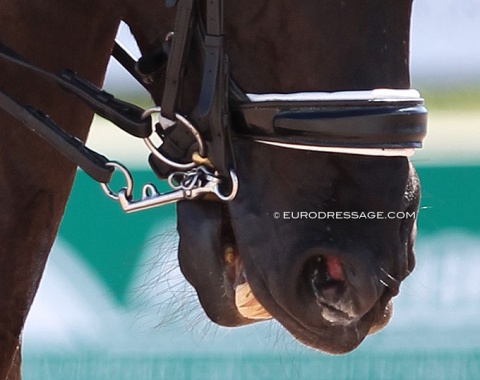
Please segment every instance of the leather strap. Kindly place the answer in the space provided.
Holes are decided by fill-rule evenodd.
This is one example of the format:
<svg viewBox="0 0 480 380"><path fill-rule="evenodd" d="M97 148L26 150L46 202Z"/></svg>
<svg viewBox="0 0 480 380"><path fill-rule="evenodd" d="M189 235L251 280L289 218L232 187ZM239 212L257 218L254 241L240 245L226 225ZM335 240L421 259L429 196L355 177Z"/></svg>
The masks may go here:
<svg viewBox="0 0 480 380"><path fill-rule="evenodd" d="M83 169L89 175L98 182L109 183L113 173L113 168L106 165L109 160L105 157L89 149L77 138L69 134L59 127L46 115L32 107L26 107L19 104L0 90L0 108L4 110L16 119L31 131L42 137L56 149Z"/></svg>
<svg viewBox="0 0 480 380"><path fill-rule="evenodd" d="M151 133L151 118L143 118L143 109L133 104L117 99L112 95L79 76L74 72L69 70L65 70L57 74L46 71L29 62L22 56L0 43L0 57L1 57L36 74L45 79L56 83L91 107L96 113L110 121L128 133L136 137L148 137Z"/></svg>
<svg viewBox="0 0 480 380"><path fill-rule="evenodd" d="M223 23L224 19L223 14L223 0L208 0L207 3L207 11L206 32L207 36L223 36L224 31L223 30Z"/></svg>
<svg viewBox="0 0 480 380"><path fill-rule="evenodd" d="M402 149L421 148L427 131L427 113L423 99L388 100L372 101L361 100L339 101L301 101L297 102L285 101L258 102L240 104L233 112L236 122L233 127L238 135L259 140L280 143L328 147L395 149Z"/></svg>
<svg viewBox="0 0 480 380"><path fill-rule="evenodd" d="M194 0L181 0L178 4L177 14L175 23L173 40L167 65L165 85L162 100L162 115L171 120L175 120L175 114L179 99L179 94L183 80L186 59L189 49L192 27Z"/></svg>
<svg viewBox="0 0 480 380"><path fill-rule="evenodd" d="M230 135L228 102L229 94L229 73L227 59L224 48L223 9L223 0L212 0L207 2L206 17L206 33L204 41L205 51L205 61L200 100L195 113L198 125L206 137L208 157L221 176L229 179L229 172L234 166Z"/></svg>
<svg viewBox="0 0 480 380"><path fill-rule="evenodd" d="M136 79L138 83L142 85L146 90L150 92L151 88L150 83L146 82L144 76L147 74L152 74L149 72L138 71L138 62L128 51L121 43L120 41L116 40L112 51L112 55L130 75Z"/></svg>

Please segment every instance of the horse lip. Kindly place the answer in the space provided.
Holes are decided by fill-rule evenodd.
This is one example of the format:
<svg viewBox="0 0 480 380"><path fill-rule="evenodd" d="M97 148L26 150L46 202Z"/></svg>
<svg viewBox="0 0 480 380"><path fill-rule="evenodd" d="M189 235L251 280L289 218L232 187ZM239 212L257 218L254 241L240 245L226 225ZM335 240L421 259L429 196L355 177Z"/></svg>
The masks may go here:
<svg viewBox="0 0 480 380"><path fill-rule="evenodd" d="M227 278L233 288L235 296L235 305L239 314L248 319L253 321L258 320L266 320L272 318L271 314L267 311L254 295L248 282L242 260L236 247L230 246L224 250L224 258L226 265Z"/></svg>
<svg viewBox="0 0 480 380"><path fill-rule="evenodd" d="M251 320L267 320L272 318L272 316L263 306L254 295L248 282L246 282L235 287L235 303L238 311L242 316Z"/></svg>
<svg viewBox="0 0 480 380"><path fill-rule="evenodd" d="M321 314L324 319L329 322L333 325L337 325L346 326L356 321L358 321L359 317L355 315L351 315L347 310L343 310L323 301L317 300L317 303L322 307Z"/></svg>

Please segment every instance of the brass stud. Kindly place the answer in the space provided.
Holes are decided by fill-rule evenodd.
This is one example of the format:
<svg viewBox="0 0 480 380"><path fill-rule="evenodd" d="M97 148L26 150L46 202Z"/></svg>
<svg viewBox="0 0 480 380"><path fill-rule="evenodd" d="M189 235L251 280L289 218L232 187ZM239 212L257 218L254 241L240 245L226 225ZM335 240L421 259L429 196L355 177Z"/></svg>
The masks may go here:
<svg viewBox="0 0 480 380"><path fill-rule="evenodd" d="M192 155L192 161L196 163L198 165L203 165L213 168L213 165L209 159L210 158L204 157L203 157L198 153L200 152L194 151Z"/></svg>

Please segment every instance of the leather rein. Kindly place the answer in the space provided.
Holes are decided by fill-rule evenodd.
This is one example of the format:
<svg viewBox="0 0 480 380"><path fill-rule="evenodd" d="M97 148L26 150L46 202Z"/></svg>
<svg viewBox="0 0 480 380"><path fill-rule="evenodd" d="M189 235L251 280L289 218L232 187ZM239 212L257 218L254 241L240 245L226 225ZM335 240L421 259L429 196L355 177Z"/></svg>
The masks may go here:
<svg viewBox="0 0 480 380"><path fill-rule="evenodd" d="M0 43L0 57L54 82L90 106L93 111L133 136L144 140L151 153L149 161L155 173L161 178L166 178L173 191L161 194L151 182L143 186L141 199L133 200L133 180L128 168L87 148L84 143L61 128L45 114L33 107L20 104L0 90L0 107L23 124L28 129L38 134L102 185L107 195L118 201L126 212L141 210L186 199L193 199L210 194L225 202L233 200L239 190L231 139L244 138L289 149L298 149L337 153L377 156L409 156L421 146L426 133L427 112L423 100L415 90L381 90L328 93L271 94L245 94L235 83L230 76L224 44L223 15L223 0L207 0L204 23L195 0L167 0L167 7L178 7L174 31L167 39L166 45L137 61L117 42L111 54L150 92L159 72L166 76L161 106L145 110L116 98L69 70L58 73L48 72L31 63L9 48ZM187 117L179 113L184 74L193 38L199 42L204 55L203 73L199 100L193 113ZM108 186L116 169L125 176L126 186L116 192ZM151 141L155 132L163 143L158 147Z"/></svg>

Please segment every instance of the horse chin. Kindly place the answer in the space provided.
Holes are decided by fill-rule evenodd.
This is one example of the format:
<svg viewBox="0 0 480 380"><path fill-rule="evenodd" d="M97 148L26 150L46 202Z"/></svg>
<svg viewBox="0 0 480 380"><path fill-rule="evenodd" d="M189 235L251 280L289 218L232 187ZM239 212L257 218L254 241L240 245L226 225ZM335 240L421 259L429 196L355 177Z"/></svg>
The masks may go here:
<svg viewBox="0 0 480 380"><path fill-rule="evenodd" d="M383 311L383 313L380 313L374 323L372 324L368 333L368 335L372 335L381 330L388 324L393 314L393 304L392 300L389 300Z"/></svg>

